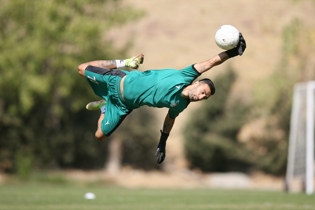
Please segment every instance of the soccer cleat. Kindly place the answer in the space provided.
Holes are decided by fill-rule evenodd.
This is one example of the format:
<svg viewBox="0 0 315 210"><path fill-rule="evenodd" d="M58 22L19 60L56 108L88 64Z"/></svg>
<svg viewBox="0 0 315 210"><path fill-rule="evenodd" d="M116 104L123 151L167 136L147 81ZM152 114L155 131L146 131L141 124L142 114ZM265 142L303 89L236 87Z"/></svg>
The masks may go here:
<svg viewBox="0 0 315 210"><path fill-rule="evenodd" d="M140 64L142 64L144 60L144 55L142 54L140 54L138 55L128 59L126 59L126 67L129 67L133 69L137 69L138 68Z"/></svg>
<svg viewBox="0 0 315 210"><path fill-rule="evenodd" d="M86 107L87 110L101 110L101 109L105 104L106 106L106 101L104 100L100 100L98 101L94 101L87 104Z"/></svg>

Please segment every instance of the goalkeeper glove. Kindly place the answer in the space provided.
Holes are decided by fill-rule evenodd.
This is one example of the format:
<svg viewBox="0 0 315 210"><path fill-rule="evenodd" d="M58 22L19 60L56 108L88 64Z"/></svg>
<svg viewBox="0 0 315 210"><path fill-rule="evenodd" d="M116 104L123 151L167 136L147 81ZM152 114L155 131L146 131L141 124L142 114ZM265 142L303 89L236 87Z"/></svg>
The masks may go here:
<svg viewBox="0 0 315 210"><path fill-rule="evenodd" d="M244 52L246 48L246 42L244 38L240 32L239 34L239 42L238 44L235 48L225 51L229 57L230 58L240 55L241 56Z"/></svg>
<svg viewBox="0 0 315 210"><path fill-rule="evenodd" d="M166 141L169 135L169 134L164 133L161 131L160 130L161 134L159 144L158 143L157 149L155 155L157 158L157 163L160 164L163 162L166 156Z"/></svg>

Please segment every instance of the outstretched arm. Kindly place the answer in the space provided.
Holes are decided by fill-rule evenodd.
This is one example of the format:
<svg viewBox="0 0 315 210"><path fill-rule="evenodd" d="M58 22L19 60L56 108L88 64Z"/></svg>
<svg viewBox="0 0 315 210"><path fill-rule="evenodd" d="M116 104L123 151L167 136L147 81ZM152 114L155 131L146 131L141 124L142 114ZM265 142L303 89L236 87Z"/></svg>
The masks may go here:
<svg viewBox="0 0 315 210"><path fill-rule="evenodd" d="M223 52L219 54L206 61L194 64L194 68L201 74L209 70L215 66L222 64L224 62L229 59L229 58L226 52Z"/></svg>
<svg viewBox="0 0 315 210"><path fill-rule="evenodd" d="M241 56L245 50L246 48L246 42L244 38L240 32L239 39L240 41L236 47L230 50L228 50L217 55L206 61L194 64L194 68L201 74L209 70L213 67L221 64L230 58L240 55Z"/></svg>
<svg viewBox="0 0 315 210"><path fill-rule="evenodd" d="M163 162L166 156L166 141L173 126L175 121L175 117L174 119L169 117L169 115L167 114L164 121L163 125L163 129L160 131L161 133L159 144L158 143L157 149L155 155L157 158L157 163L160 164Z"/></svg>

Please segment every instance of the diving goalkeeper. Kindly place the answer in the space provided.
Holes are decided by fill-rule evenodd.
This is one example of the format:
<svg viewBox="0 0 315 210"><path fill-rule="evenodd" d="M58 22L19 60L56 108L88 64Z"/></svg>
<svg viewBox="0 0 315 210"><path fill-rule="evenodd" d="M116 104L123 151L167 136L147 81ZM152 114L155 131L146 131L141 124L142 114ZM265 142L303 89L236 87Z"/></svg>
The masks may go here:
<svg viewBox="0 0 315 210"><path fill-rule="evenodd" d="M170 68L163 69L142 71L134 70L130 71L126 70L119 70L116 68L130 67L128 68L137 69L144 59L144 55L141 54L126 60L96 60L78 65L78 73L82 76L86 78L96 95L102 98L101 100L88 103L86 107L89 110L102 110L97 124L95 135L97 140L101 141L110 136L132 110L145 105L160 108L164 107L168 109L161 131L160 140L157 147L156 154L158 164L162 163L166 156L166 142L174 124L176 118L190 103L205 100L215 94L215 87L213 83L210 79L206 79L196 80L201 74L235 56L242 55L246 48L246 42L240 32L240 40L237 47L223 52L205 61L191 65L179 70Z"/></svg>

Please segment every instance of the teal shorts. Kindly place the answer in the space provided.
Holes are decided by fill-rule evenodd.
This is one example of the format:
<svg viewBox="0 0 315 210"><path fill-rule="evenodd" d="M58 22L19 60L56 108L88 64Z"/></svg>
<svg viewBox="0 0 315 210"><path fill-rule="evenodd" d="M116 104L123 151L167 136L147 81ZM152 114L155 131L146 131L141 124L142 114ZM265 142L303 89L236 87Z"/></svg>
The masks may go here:
<svg viewBox="0 0 315 210"><path fill-rule="evenodd" d="M104 118L101 124L101 130L106 136L110 136L117 128L120 125L127 115L131 113L132 109L127 107L123 102L120 91L120 82L122 78L126 75L123 71L117 70L112 70L100 68L92 66L88 66L85 70L85 76L87 80L92 88L95 94L107 101L106 102L106 110Z"/></svg>

